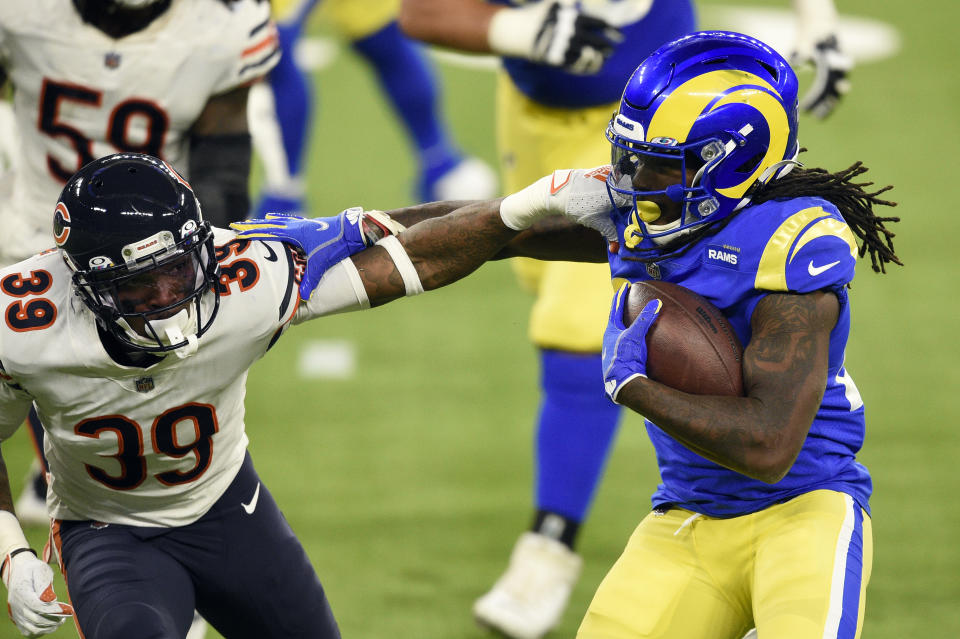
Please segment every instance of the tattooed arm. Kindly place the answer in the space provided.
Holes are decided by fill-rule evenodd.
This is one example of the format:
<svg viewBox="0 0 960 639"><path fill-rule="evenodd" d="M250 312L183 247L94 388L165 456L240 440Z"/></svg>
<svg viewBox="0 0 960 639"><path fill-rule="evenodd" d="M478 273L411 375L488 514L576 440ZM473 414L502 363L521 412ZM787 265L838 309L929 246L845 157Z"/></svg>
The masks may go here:
<svg viewBox="0 0 960 639"><path fill-rule="evenodd" d="M638 377L624 386L617 397L618 401L641 414L693 451L721 465L751 477L770 483L778 481L789 471L801 449L820 404L826 386L830 332L837 321L840 306L834 294L820 291L804 295L770 294L758 304L751 321L752 337L744 352L743 371L746 397L703 396L686 394L646 378Z"/></svg>
<svg viewBox="0 0 960 639"><path fill-rule="evenodd" d="M460 200L458 201L441 201L424 203L398 209L384 211L393 219L408 228L416 224L425 220L446 215L458 209L471 204L472 201Z"/></svg>
<svg viewBox="0 0 960 639"><path fill-rule="evenodd" d="M520 256L546 260L593 262L607 262L606 242L602 235L595 230L584 226L569 218L556 216L543 219L537 222L530 228L519 233L490 259L501 259ZM444 216L456 210L480 202L468 201L441 201L428 203L387 211L391 218L408 228L425 220Z"/></svg>
<svg viewBox="0 0 960 639"><path fill-rule="evenodd" d="M500 200L473 202L447 215L424 220L400 233L397 237L416 269L424 290L432 290L453 282L469 274L490 259L520 233L504 226L500 216ZM350 257L358 270L371 305L376 306L404 296L405 286L395 264L382 246L375 246Z"/></svg>
<svg viewBox="0 0 960 639"><path fill-rule="evenodd" d="M537 222L531 229L515 231L505 226L500 215L499 200L471 202L446 215L444 208L452 203L434 203L403 210L395 219L404 223L416 215L423 219L396 236L415 267L424 290L432 290L449 284L471 273L486 261L514 255L524 255L546 259L560 259L578 261L606 261L603 237L598 232L581 226L570 220L551 218ZM405 295L405 285L395 265L383 247L375 246L350 257L359 272L371 306L381 305Z"/></svg>

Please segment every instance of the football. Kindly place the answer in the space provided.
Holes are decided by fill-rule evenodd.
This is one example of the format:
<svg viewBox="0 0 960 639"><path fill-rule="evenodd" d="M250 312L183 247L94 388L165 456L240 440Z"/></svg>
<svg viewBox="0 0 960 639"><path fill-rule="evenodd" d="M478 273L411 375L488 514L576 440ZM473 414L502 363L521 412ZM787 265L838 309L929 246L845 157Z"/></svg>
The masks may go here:
<svg viewBox="0 0 960 639"><path fill-rule="evenodd" d="M663 304L658 317L647 334L648 357L647 372L649 378L687 393L710 395L743 396L742 367L742 346L732 327L719 309L699 294L681 286L661 281L645 281L632 284L624 306L624 324L629 326L647 303L653 299L660 299Z"/></svg>

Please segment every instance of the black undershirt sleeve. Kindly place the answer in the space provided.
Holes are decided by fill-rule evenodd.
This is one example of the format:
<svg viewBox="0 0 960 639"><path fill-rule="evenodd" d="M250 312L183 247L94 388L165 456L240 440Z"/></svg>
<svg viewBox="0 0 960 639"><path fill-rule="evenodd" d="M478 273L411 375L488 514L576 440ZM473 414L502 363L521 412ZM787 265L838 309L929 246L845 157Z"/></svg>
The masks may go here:
<svg viewBox="0 0 960 639"><path fill-rule="evenodd" d="M250 198L248 188L252 150L250 134L192 136L190 143L189 168L189 180L201 205L204 219L209 220L213 226L224 228L232 222L247 218L250 212Z"/></svg>

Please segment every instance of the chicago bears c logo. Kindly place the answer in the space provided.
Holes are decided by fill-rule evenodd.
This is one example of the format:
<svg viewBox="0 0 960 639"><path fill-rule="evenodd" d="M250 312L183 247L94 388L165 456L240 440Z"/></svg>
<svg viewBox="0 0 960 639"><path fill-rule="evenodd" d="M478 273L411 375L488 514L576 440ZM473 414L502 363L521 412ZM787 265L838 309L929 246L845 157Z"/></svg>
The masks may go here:
<svg viewBox="0 0 960 639"><path fill-rule="evenodd" d="M70 234L70 226L71 220L69 212L67 208L63 202L58 202L55 211L53 227L54 238L58 247L62 247L66 242Z"/></svg>

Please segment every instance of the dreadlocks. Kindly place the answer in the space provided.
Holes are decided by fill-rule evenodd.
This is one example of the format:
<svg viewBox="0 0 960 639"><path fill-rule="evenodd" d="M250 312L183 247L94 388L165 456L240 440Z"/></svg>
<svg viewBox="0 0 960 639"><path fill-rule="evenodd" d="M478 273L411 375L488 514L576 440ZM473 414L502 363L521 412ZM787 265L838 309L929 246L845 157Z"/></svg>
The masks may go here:
<svg viewBox="0 0 960 639"><path fill-rule="evenodd" d="M895 253L892 240L895 234L884 226L888 222L900 222L900 217L881 217L874 214L873 205L896 206L896 202L879 199L879 195L894 188L888 185L870 193L864 188L874 186L872 182L855 183L852 179L869 171L859 160L846 169L832 173L820 168L807 168L799 165L785 176L761 186L751 194L751 205L777 199L787 199L795 197L814 196L828 200L835 205L852 231L860 239L858 253L860 258L870 252L873 271L886 274L886 264L893 263L903 266L902 262ZM683 255L702 238L714 235L720 231L735 217L735 213L716 223L704 225L655 249L640 250L625 260L649 263ZM807 151L801 147L800 152Z"/></svg>
<svg viewBox="0 0 960 639"><path fill-rule="evenodd" d="M862 257L869 252L873 270L879 273L885 273L887 263L903 264L895 253L892 240L895 234L884 226L888 222L900 222L900 217L879 217L873 211L874 205L896 206L895 202L879 199L879 195L893 188L889 185L870 192L864 189L873 186L872 182L853 183L854 178L869 171L862 163L858 161L846 169L832 173L820 168L797 167L785 176L761 187L753 196L751 202L756 205L770 200L806 196L816 196L827 200L835 205L850 228L860 241L858 254Z"/></svg>

